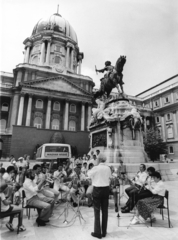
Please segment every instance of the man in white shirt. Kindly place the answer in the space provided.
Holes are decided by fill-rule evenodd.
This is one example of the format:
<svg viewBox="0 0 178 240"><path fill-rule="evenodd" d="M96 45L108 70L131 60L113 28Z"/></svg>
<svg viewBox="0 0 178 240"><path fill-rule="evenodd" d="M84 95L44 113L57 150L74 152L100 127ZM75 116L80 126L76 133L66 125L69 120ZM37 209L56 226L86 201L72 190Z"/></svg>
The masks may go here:
<svg viewBox="0 0 178 240"><path fill-rule="evenodd" d="M49 221L49 219L52 213L54 205L54 199L43 196L42 195L38 196L38 193L46 180L45 177L38 183L38 185L33 181L35 177L35 173L33 170L29 170L26 174L26 178L24 183L23 186L25 193L28 207L29 206L36 207L39 209L41 209L41 211L38 218L36 220L37 224L41 226L45 226L47 221L48 223Z"/></svg>
<svg viewBox="0 0 178 240"><path fill-rule="evenodd" d="M90 177L92 181L93 189L93 195L92 193L93 199L94 213L95 217L94 226L94 232L91 233L92 236L100 239L101 238L106 236L107 232L108 213L109 195L109 188L111 175L111 171L110 167L105 164L106 160L106 156L104 154L100 154L99 153L98 158L99 165L98 165L94 167L89 171L88 172L88 177ZM102 224L100 224L100 210L101 208L102 216Z"/></svg>
<svg viewBox="0 0 178 240"><path fill-rule="evenodd" d="M143 185L146 182L148 175L146 171L146 167L145 164L141 164L140 166L140 170L133 179L130 183L132 182L132 186L125 189L125 191L129 198L127 202L125 207L122 208L122 213L128 213L134 208L136 196L141 189Z"/></svg>

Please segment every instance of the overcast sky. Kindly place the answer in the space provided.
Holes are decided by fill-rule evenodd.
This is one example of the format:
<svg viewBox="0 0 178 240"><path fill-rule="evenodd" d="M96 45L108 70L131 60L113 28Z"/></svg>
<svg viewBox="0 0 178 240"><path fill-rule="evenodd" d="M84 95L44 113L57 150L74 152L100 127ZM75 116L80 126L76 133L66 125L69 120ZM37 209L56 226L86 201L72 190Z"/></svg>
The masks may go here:
<svg viewBox="0 0 178 240"><path fill-rule="evenodd" d="M103 74L96 75L94 67L96 65L98 69L104 67L104 62L109 59L114 66L117 59L120 55L126 55L128 59L123 70L125 86L124 84L125 92L130 95L135 95L158 83L171 77L178 73L178 0L29 0L1 0L1 13L0 11L1 23L0 56L1 60L0 71L12 72L16 65L23 62L23 53L24 48L23 41L28 37L30 37L34 26L40 18L48 17L57 11L57 6L59 3L59 12L72 26L77 34L80 51L84 53L84 59L82 65L82 74L90 76L99 88L99 80Z"/></svg>

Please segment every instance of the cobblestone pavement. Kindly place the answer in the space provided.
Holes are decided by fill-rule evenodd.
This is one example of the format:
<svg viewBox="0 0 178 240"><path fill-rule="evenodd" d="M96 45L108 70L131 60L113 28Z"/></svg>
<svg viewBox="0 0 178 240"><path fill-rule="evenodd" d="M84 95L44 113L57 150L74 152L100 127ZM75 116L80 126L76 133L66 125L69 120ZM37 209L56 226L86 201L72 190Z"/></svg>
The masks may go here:
<svg viewBox="0 0 178 240"><path fill-rule="evenodd" d="M82 215L85 220L85 222L81 219L82 223L81 225L78 216L74 223L63 223L64 219L64 214L59 217L59 214L64 210L64 203L55 208L53 219L52 217L49 224L44 227L38 227L35 221L37 216L37 212L31 209L31 216L30 220L27 219L25 209L24 212L24 224L27 230L24 232L22 232L17 235L16 231L11 232L7 229L5 225L8 219L9 218L1 219L1 240L12 240L21 239L30 240L56 240L60 239L69 240L89 240L96 239L91 236L93 229L94 222L93 209L86 206L81 206L80 209ZM117 214L114 211L113 199L110 199L109 208L108 229L108 233L105 239L111 240L115 239L132 240L164 240L177 240L178 238L178 181L168 181L170 182L165 182L166 186L170 193L170 210L171 222L174 228L168 228L168 222L166 217L163 221L161 217L158 210L155 214L157 221L153 224L152 228L149 223L145 224L134 225L130 226L129 224L132 217L133 213L124 214L120 213L120 218L116 218ZM74 215L74 212L70 208L69 213L67 220L70 221ZM126 200L124 196L121 200L121 206L123 206ZM17 226L17 219L14 219L14 225Z"/></svg>

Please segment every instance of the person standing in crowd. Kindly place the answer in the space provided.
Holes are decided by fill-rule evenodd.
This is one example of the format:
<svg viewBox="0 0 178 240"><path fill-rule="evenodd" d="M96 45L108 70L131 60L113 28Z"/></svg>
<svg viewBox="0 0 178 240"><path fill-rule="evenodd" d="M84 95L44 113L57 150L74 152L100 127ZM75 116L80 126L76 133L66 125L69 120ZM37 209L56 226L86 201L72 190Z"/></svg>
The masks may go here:
<svg viewBox="0 0 178 240"><path fill-rule="evenodd" d="M152 216L151 215L158 206L163 204L165 192L165 186L162 180L161 181L161 176L159 172L155 171L152 175L152 177L154 180L155 181L155 185L154 186L150 185L148 185L148 188L152 194L152 197L145 198L138 201L137 206L136 215L132 221L131 220L131 224L143 223L146 220L151 217L152 219ZM155 218L151 220L156 220Z"/></svg>
<svg viewBox="0 0 178 240"><path fill-rule="evenodd" d="M111 175L111 171L110 167L105 164L106 160L106 156L103 154L99 154L98 157L99 165L98 165L94 167L89 171L88 172L88 177L92 178L93 191L93 195L92 193L93 198L94 214L94 232L91 233L92 236L101 239L101 238L106 236L107 232L108 213L109 195L109 188ZM100 224L100 209L102 213L102 224Z"/></svg>
<svg viewBox="0 0 178 240"><path fill-rule="evenodd" d="M16 161L14 155L11 155L9 159L9 161L12 165L16 164Z"/></svg>
<svg viewBox="0 0 178 240"><path fill-rule="evenodd" d="M140 165L140 170L132 180L130 180L130 183L133 185L125 189L125 191L129 198L125 206L123 207L121 212L124 213L128 213L134 208L135 202L136 197L135 196L141 189L144 183L145 183L148 176L147 172L146 171L146 166L143 164Z"/></svg>

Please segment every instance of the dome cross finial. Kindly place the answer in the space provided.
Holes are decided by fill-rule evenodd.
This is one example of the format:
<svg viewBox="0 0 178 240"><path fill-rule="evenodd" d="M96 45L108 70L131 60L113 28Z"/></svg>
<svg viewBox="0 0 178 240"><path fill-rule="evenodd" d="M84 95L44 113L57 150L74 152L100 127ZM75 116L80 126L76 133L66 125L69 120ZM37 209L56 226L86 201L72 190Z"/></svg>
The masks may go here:
<svg viewBox="0 0 178 240"><path fill-rule="evenodd" d="M59 3L57 6L57 14L59 14Z"/></svg>

